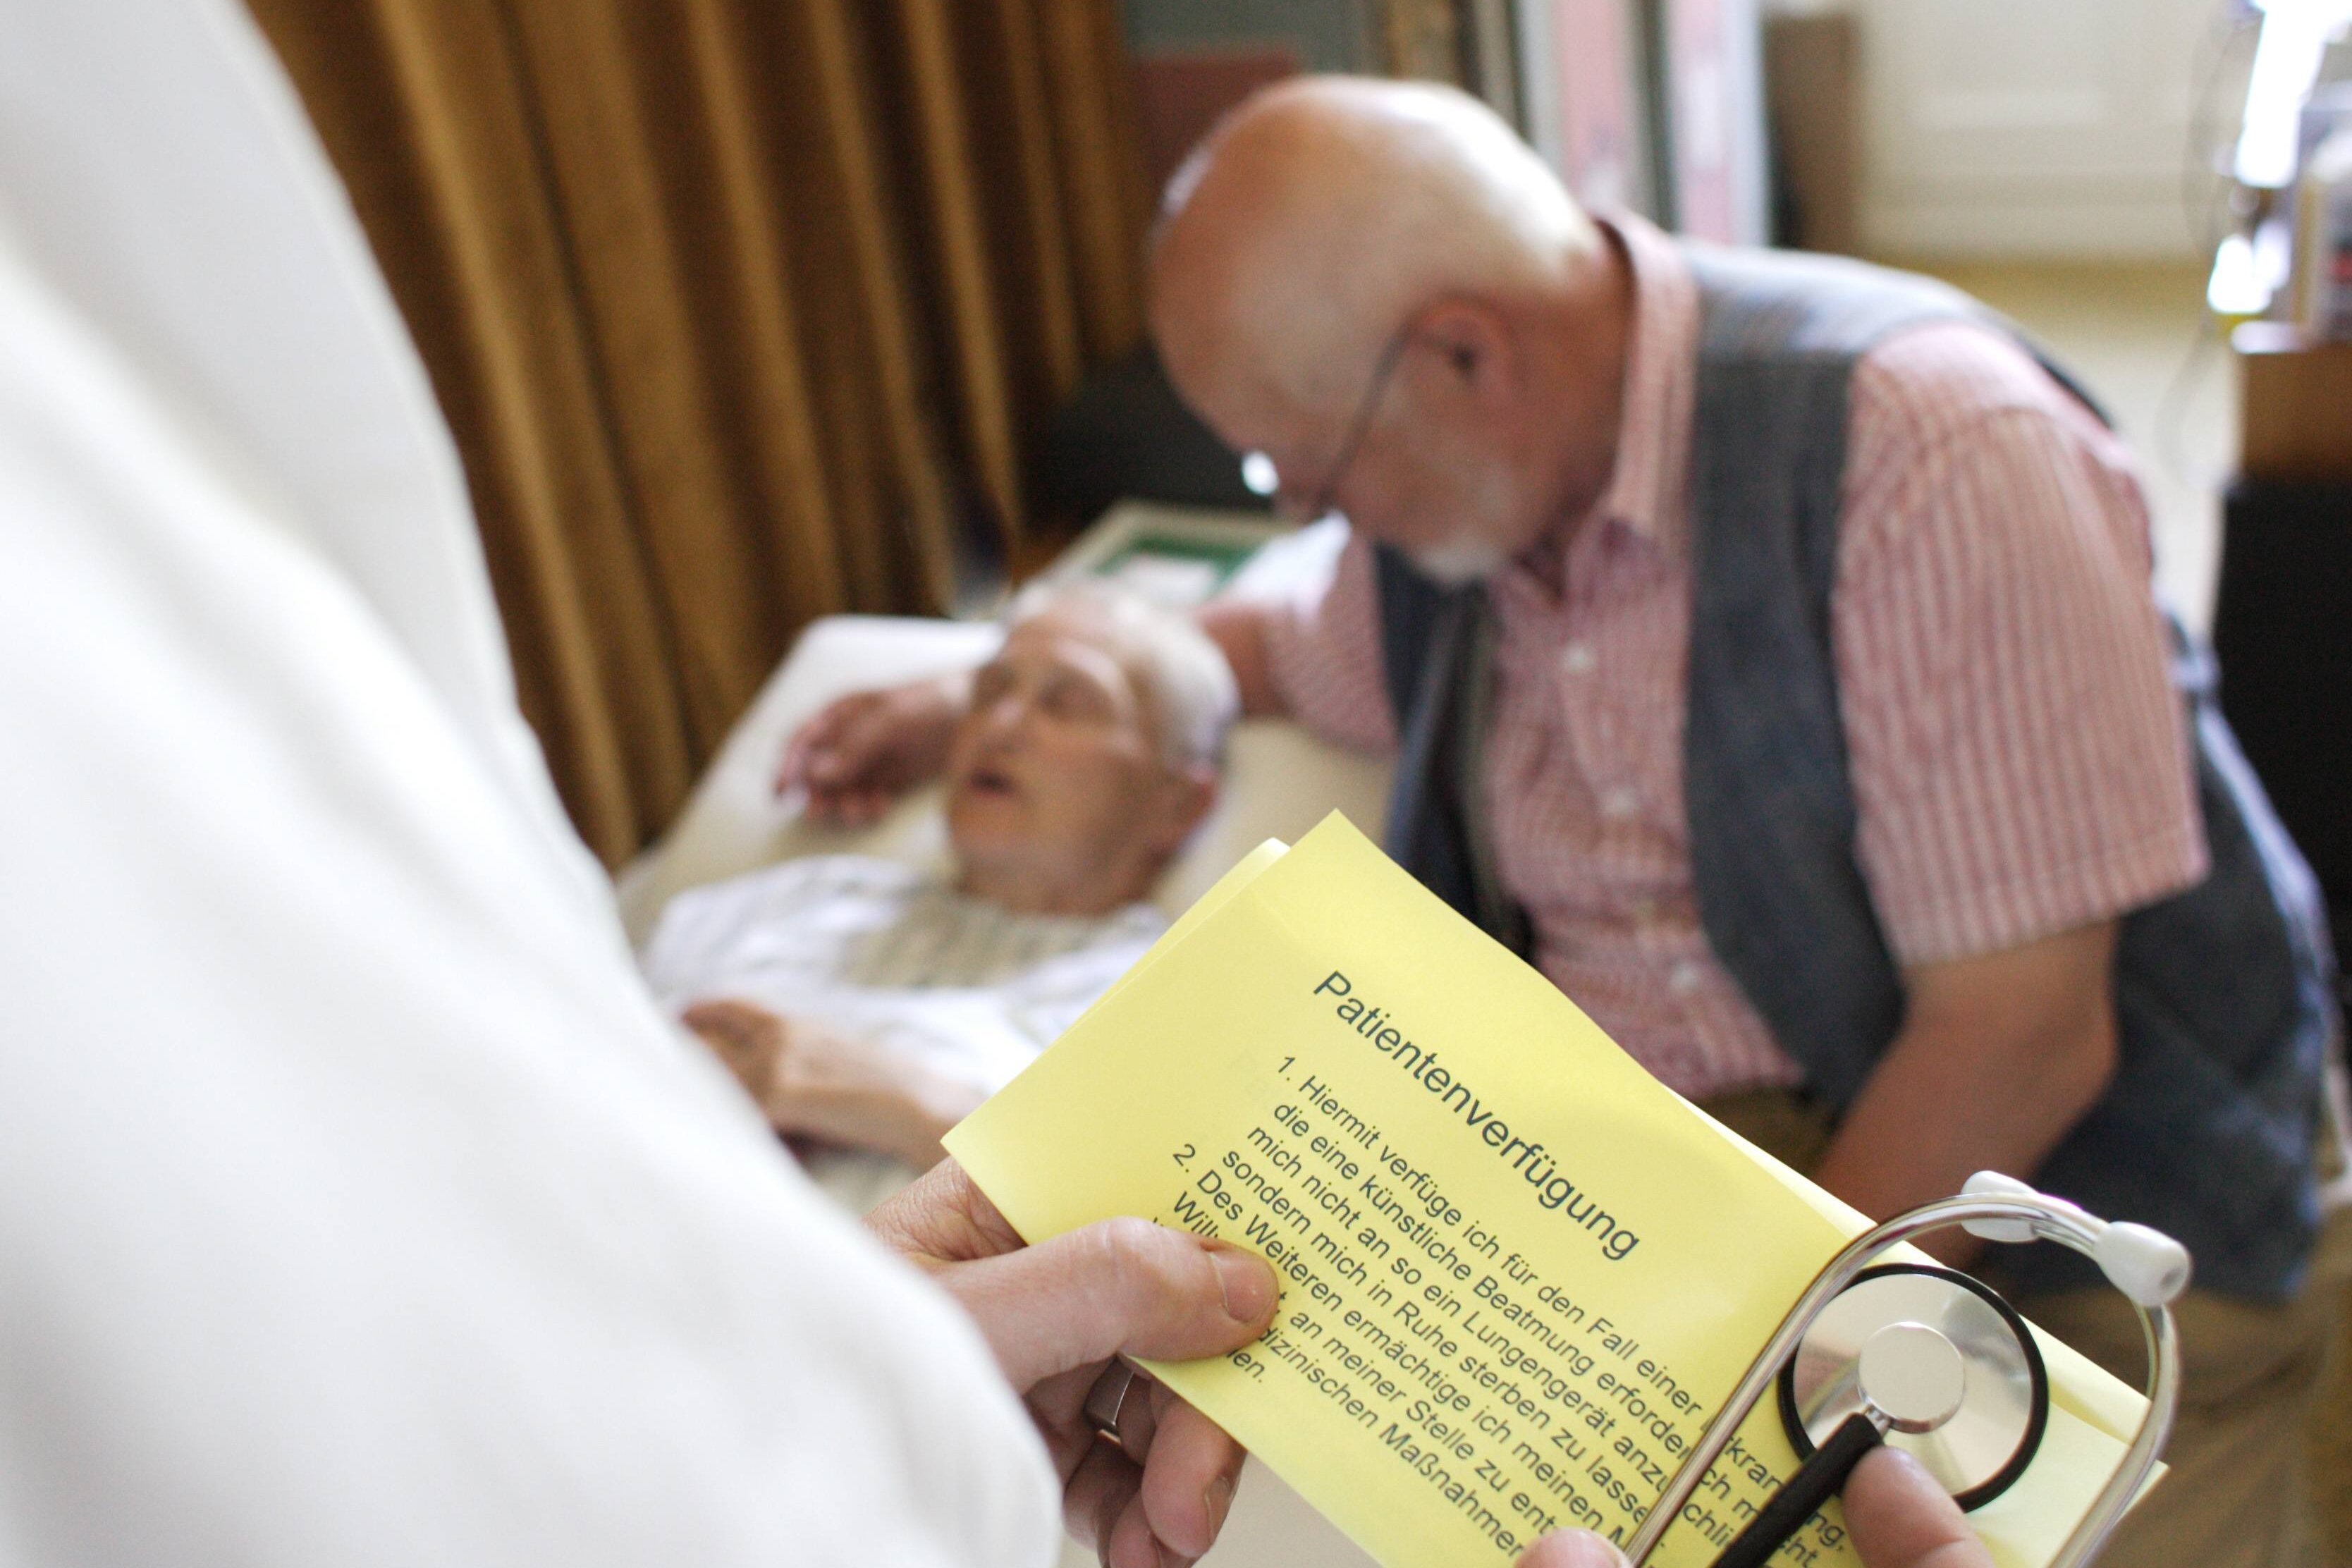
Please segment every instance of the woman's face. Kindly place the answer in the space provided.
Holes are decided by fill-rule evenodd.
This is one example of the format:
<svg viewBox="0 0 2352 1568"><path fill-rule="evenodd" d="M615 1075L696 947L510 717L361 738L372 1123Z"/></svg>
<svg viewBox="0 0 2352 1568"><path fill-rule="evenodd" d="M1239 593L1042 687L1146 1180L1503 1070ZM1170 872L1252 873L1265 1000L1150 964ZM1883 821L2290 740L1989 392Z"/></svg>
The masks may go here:
<svg viewBox="0 0 2352 1568"><path fill-rule="evenodd" d="M987 885L1033 888L1053 903L1122 902L1136 865L1159 858L1168 842L1167 801L1171 772L1160 756L1145 698L1107 632L1086 616L1050 610L1017 626L997 656L975 674L971 709L955 733L948 765L950 833L968 873L984 873Z"/></svg>

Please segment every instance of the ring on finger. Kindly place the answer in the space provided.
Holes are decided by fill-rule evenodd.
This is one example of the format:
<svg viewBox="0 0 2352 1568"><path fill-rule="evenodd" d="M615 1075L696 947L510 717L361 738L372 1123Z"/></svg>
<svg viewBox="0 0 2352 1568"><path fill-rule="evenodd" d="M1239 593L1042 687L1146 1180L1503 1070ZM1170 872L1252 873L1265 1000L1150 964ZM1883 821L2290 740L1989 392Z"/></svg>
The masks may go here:
<svg viewBox="0 0 2352 1568"><path fill-rule="evenodd" d="M1084 1415L1097 1436L1126 1451L1119 1423L1141 1380L1136 1369L1123 1361L1114 1359L1091 1386L1084 1404Z"/></svg>

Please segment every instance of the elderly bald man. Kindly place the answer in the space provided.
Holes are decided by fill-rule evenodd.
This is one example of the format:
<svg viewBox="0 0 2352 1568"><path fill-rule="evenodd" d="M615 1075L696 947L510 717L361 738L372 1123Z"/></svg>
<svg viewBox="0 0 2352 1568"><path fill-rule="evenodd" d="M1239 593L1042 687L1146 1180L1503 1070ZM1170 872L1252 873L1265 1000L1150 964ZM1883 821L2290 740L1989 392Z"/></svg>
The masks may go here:
<svg viewBox="0 0 2352 1568"><path fill-rule="evenodd" d="M1291 603L1220 603L1205 615L1253 714L1290 714L1328 736L1399 757L1390 848L1456 906L1523 951L1659 1078L1877 1216L1955 1191L1973 1169L1997 1167L2188 1241L2205 1285L2185 1310L2191 1386L2174 1471L2114 1561L2289 1562L2307 1549L2295 1422L2315 1374L2332 1293L2304 1288L2317 1219L2312 1173L2320 1066L2336 1031L2311 879L2263 800L2149 594L2148 516L2127 452L2089 403L2004 325L1940 285L1854 264L1687 246L1631 216L1592 217L1495 117L1464 95L1426 86L1311 78L1265 92L1232 115L1171 182L1153 254L1151 326L1178 391L1231 446L1269 457L1292 516L1343 512L1353 533L1330 581ZM930 689L817 725L803 751L808 784L853 807L914 764L950 698ZM2004 1271L2050 1326L2136 1377L2141 1350L2125 1314L2062 1258L2024 1255Z"/></svg>

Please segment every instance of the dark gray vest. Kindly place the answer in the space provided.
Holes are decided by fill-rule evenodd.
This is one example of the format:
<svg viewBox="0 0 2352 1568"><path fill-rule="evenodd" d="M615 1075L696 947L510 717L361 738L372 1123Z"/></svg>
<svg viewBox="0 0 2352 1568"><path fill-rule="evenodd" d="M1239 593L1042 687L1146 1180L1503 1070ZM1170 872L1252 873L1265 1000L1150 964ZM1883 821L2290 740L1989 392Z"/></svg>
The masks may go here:
<svg viewBox="0 0 2352 1568"><path fill-rule="evenodd" d="M1713 949L1821 1096L1838 1109L1850 1102L1904 1021L1904 991L1854 856L1855 817L1830 637L1849 382L1855 359L1887 334L1925 321L1986 315L1943 285L1846 261L1690 246L1703 304L1689 495L1694 588L1685 738L1685 802L1699 912ZM2204 883L2125 918L2116 963L2120 1065L2107 1094L2031 1177L2096 1214L2158 1225L2190 1247L2202 1286L2252 1298L2281 1298L2297 1285L2317 1222L2311 1164L2322 1065L2336 1031L2330 954L2315 884L2245 763L2216 706L2211 659L2180 638L2174 670L2197 740L2196 783L2213 869ZM1490 639L1481 588L1441 590L1385 549L1378 564L1386 672L1402 740L1388 847L1400 862L1504 941L1523 946L1524 926L1497 890L1459 761L1482 750ZM2021 1285L2041 1289L2097 1278L2075 1255L2044 1244L2009 1256Z"/></svg>

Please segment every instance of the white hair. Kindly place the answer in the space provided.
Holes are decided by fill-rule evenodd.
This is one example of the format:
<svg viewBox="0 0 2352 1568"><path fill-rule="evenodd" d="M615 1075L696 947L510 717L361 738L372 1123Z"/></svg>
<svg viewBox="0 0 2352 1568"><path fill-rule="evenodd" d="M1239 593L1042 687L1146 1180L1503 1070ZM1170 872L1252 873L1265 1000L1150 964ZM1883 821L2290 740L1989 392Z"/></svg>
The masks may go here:
<svg viewBox="0 0 2352 1568"><path fill-rule="evenodd" d="M1341 407L1358 395L1383 341L1416 310L1445 294L1504 294L1557 287L1576 260L1601 245L1599 231L1541 158L1486 105L1457 89L1429 84L1312 77L1269 89L1258 112L1281 118L1287 103L1318 110L1307 133L1294 140L1274 167L1267 218L1245 241L1226 304L1228 342L1254 345L1254 359L1289 398L1305 407ZM1255 100L1196 149L1168 183L1155 239L1169 237L1224 147L1228 132L1247 136Z"/></svg>
<svg viewBox="0 0 2352 1568"><path fill-rule="evenodd" d="M1122 660L1140 684L1150 720L1165 763L1175 770L1222 763L1227 736L1241 710L1237 684L1223 652L1188 616L1161 607L1129 590L1097 578L1032 584L1016 595L1003 616L1008 632L1045 614L1074 611L1102 625L1121 646Z"/></svg>

